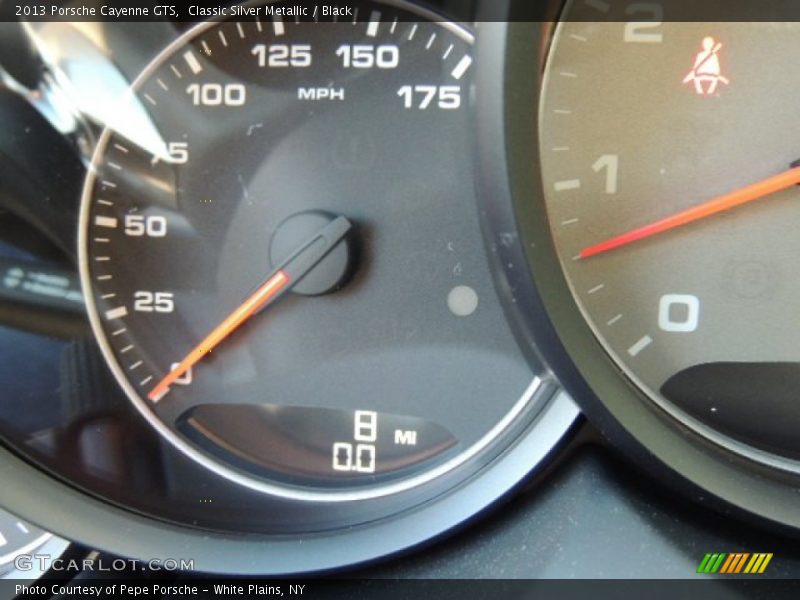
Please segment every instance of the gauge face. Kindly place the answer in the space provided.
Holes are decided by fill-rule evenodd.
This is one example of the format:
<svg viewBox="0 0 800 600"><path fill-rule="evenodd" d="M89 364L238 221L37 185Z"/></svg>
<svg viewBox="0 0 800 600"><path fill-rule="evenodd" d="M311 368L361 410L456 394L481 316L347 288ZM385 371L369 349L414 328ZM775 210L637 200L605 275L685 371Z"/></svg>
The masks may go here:
<svg viewBox="0 0 800 600"><path fill-rule="evenodd" d="M794 23L654 23L653 5L636 5L647 14L623 13L626 5L617 2L618 22L588 22L613 18L588 2L575 8L555 34L546 70L540 116L544 192L549 221L561 264L578 306L607 353L640 389L662 408L718 444L765 463L796 471L800 452L797 435L800 417L796 395L800 366L796 309L800 302L800 289L793 274L800 244L794 225L800 220L797 128L793 99L800 88L800 78L791 75L790 56L800 30ZM642 22L624 22L640 16Z"/></svg>
<svg viewBox="0 0 800 600"><path fill-rule="evenodd" d="M280 18L203 24L186 33L159 56L134 83L132 100L102 137L85 190L82 217L82 272L95 331L118 382L152 425L183 452L212 471L249 488L284 497L323 501L377 496L411 488L454 469L498 440L529 405L531 375L520 360L503 360L516 352L494 293L479 239L460 217L476 211L470 148L472 36L457 25L424 20L393 5L365 2L354 16L320 23Z"/></svg>

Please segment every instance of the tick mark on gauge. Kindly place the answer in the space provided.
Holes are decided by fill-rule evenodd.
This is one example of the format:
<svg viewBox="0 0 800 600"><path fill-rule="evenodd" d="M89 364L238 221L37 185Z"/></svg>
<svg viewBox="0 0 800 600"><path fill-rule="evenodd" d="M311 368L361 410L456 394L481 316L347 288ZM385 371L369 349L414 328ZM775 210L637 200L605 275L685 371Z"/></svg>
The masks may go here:
<svg viewBox="0 0 800 600"><path fill-rule="evenodd" d="M639 354L653 343L653 339L648 335L646 335L627 350L628 354L633 357L637 356Z"/></svg>
<svg viewBox="0 0 800 600"><path fill-rule="evenodd" d="M193 74L197 74L202 72L203 68L201 64L195 55L190 51L186 51L183 55L183 57Z"/></svg>
<svg viewBox="0 0 800 600"><path fill-rule="evenodd" d="M372 11L367 28L366 33L368 37L376 37L378 33L381 16L381 13L378 11Z"/></svg>
<svg viewBox="0 0 800 600"><path fill-rule="evenodd" d="M418 25L414 24L411 28L408 37L408 41L413 40L414 37L418 29Z"/></svg>
<svg viewBox="0 0 800 600"><path fill-rule="evenodd" d="M394 34L395 33L398 21L398 19L396 16L393 20L393 21L390 28L390 34Z"/></svg>
<svg viewBox="0 0 800 600"><path fill-rule="evenodd" d="M97 216L95 219L95 224L100 227L109 228L116 228L118 225L118 221L116 218L103 216Z"/></svg>
<svg viewBox="0 0 800 600"><path fill-rule="evenodd" d="M436 38L436 33L433 33L430 37L425 47L427 51L431 48Z"/></svg>
<svg viewBox="0 0 800 600"><path fill-rule="evenodd" d="M116 149L125 154L128 154L129 152L128 148L118 143L115 143L114 146Z"/></svg>
<svg viewBox="0 0 800 600"><path fill-rule="evenodd" d="M138 361L129 367L129 371L133 371L139 368L143 363L143 361Z"/></svg>
<svg viewBox="0 0 800 600"><path fill-rule="evenodd" d="M206 55L210 56L212 53L211 49L205 40L201 40L201 45Z"/></svg>
<svg viewBox="0 0 800 600"><path fill-rule="evenodd" d="M466 286L457 286L452 289L449 294L447 300L448 307L455 316L462 317L466 317L471 315L477 310L479 303L479 298L477 293L472 287Z"/></svg>
<svg viewBox="0 0 800 600"><path fill-rule="evenodd" d="M577 34L570 34L570 37L575 40L581 42L586 42L589 40L585 37Z"/></svg>
<svg viewBox="0 0 800 600"><path fill-rule="evenodd" d="M228 42L227 39L222 30L218 30L218 35L223 46L226 47L228 46Z"/></svg>
<svg viewBox="0 0 800 600"><path fill-rule="evenodd" d="M178 79L182 79L182 75L179 69L174 65L170 65L170 67L172 71Z"/></svg>
<svg viewBox="0 0 800 600"><path fill-rule="evenodd" d="M156 80L159 85L164 91L168 91L168 86L159 78Z"/></svg>
<svg viewBox="0 0 800 600"><path fill-rule="evenodd" d="M592 295L600 291L605 288L605 284L600 284L590 289L587 293L590 295Z"/></svg>
<svg viewBox="0 0 800 600"><path fill-rule="evenodd" d="M624 315L620 314L611 319L606 323L609 327L614 325L620 321L623 317L623 316Z"/></svg>
<svg viewBox="0 0 800 600"><path fill-rule="evenodd" d="M563 77L568 78L577 78L577 74L570 72L566 71L562 71L558 74Z"/></svg>
<svg viewBox="0 0 800 600"><path fill-rule="evenodd" d="M237 22L236 25L237 31L240 38L243 39L245 38L245 33L243 28L241 22Z"/></svg>
<svg viewBox="0 0 800 600"><path fill-rule="evenodd" d="M456 79L456 80L460 80L472 64L472 59L469 55L465 55L458 63L451 73L452 77Z"/></svg>
<svg viewBox="0 0 800 600"><path fill-rule="evenodd" d="M570 180L566 180L557 182L553 185L556 192L575 190L581 188L581 181L578 179L574 179Z"/></svg>
<svg viewBox="0 0 800 600"><path fill-rule="evenodd" d="M113 320L123 318L129 314L126 307L122 306L108 311L105 314L107 320Z"/></svg>
<svg viewBox="0 0 800 600"><path fill-rule="evenodd" d="M445 60L449 57L453 50L455 45L451 44L450 44L445 52L442 57L444 61Z"/></svg>

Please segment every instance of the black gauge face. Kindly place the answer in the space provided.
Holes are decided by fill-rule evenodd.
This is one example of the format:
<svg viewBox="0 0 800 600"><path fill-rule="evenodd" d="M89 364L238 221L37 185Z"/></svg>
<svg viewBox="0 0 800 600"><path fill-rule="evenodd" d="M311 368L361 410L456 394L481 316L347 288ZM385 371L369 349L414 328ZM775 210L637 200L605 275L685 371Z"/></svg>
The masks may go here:
<svg viewBox="0 0 800 600"><path fill-rule="evenodd" d="M81 236L82 273L94 328L112 370L134 404L165 438L208 469L246 487L283 497L318 500L375 497L413 487L447 473L495 442L529 404L531 375L517 355L492 288L479 235L461 216L476 212L471 146L473 57L471 34L454 24L427 21L389 4L364 2L355 15L317 23L286 17L199 25L166 49L135 83L132 98L102 137L85 189Z"/></svg>
<svg viewBox="0 0 800 600"><path fill-rule="evenodd" d="M544 192L550 225L562 266L579 308L605 350L634 383L662 408L718 444L765 463L787 469L798 470L800 413L796 396L800 375L797 309L800 291L793 274L800 247L795 227L800 217L796 109L791 101L800 89L800 79L793 74L789 49L795 47L799 28L795 23L653 23L659 5L631 5L588 2L574 5L574 21L562 23L555 33L545 75L540 116ZM620 18L614 22L589 22L592 13L597 20ZM627 22L638 9L642 22Z"/></svg>

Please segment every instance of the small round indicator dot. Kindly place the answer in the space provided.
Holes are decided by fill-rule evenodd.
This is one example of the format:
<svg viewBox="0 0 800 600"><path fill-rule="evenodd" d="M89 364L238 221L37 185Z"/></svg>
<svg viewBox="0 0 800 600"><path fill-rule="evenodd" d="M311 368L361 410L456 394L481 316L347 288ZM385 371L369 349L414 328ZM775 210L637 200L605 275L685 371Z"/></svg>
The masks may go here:
<svg viewBox="0 0 800 600"><path fill-rule="evenodd" d="M447 299L448 307L453 314L460 317L466 317L471 315L478 309L479 299L477 293L473 288L466 286L457 286L450 291Z"/></svg>

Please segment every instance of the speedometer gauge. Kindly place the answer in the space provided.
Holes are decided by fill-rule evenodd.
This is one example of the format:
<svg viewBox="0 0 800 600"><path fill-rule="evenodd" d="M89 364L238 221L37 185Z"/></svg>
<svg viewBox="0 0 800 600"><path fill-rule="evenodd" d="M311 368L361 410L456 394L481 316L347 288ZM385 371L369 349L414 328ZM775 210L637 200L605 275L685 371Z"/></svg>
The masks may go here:
<svg viewBox="0 0 800 600"><path fill-rule="evenodd" d="M496 264L512 262L508 240L489 237L483 199L496 197L478 174L478 129L483 120L481 75L499 70L495 55L480 59L474 39L472 29L406 2L350 2L336 14L315 13L315 2L247 2L247 17L192 24L142 23L134 27L48 26L69 73L87 74L80 89L102 109L85 116L88 130L102 124L83 184L78 242L81 282L93 334L64 350L57 408L40 408L50 424L46 436L25 422L33 378L21 377L0 420L0 468L5 478L4 507L86 546L137 558L191 556L197 571L264 575L319 571L349 566L414 547L461 525L494 503L547 461L576 422L579 411L534 354L517 342L525 336L506 316L522 287L504 280Z"/></svg>
<svg viewBox="0 0 800 600"><path fill-rule="evenodd" d="M348 18L331 17L328 22L275 15L268 19L206 23L191 29L162 53L137 80L122 125L110 125L101 138L85 188L81 235L82 272L95 332L118 383L154 428L188 457L236 484L280 498L324 502L374 498L414 489L458 469L496 445L532 408L540 385L519 362L497 359L516 352L494 293L481 246L465 223L476 209L469 147L473 72L472 36L465 28L443 21L421 20L397 5L365 2Z"/></svg>

